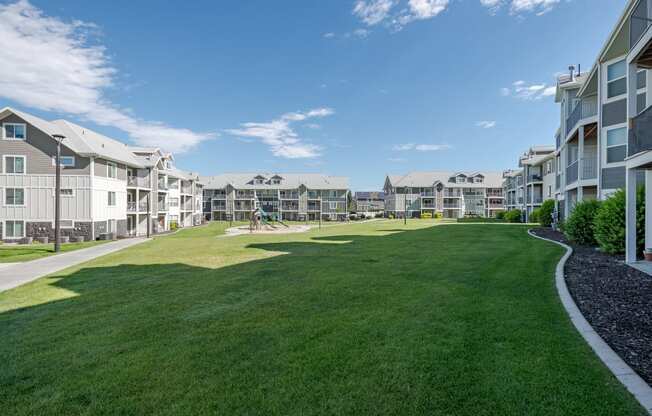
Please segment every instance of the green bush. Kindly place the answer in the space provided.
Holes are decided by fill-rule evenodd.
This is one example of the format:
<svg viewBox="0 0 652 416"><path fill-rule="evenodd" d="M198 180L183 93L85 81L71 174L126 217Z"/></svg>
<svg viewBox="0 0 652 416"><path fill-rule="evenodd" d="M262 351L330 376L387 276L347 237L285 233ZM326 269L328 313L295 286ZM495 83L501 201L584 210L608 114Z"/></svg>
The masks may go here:
<svg viewBox="0 0 652 416"><path fill-rule="evenodd" d="M421 219L432 219L433 217L432 213L430 212L422 212L420 216Z"/></svg>
<svg viewBox="0 0 652 416"><path fill-rule="evenodd" d="M507 222L512 223L518 223L522 222L522 212L521 210L515 209L516 210L511 210L505 213L504 218Z"/></svg>
<svg viewBox="0 0 652 416"><path fill-rule="evenodd" d="M625 252L626 214L626 198L625 191L620 189L609 198L603 202L594 220L594 227L595 237L602 251L612 254L617 254ZM641 253L644 248L645 242L645 192L643 187L637 188L637 253Z"/></svg>
<svg viewBox="0 0 652 416"><path fill-rule="evenodd" d="M539 223L540 213L540 209L538 208L536 209L534 209L529 215L528 223Z"/></svg>
<svg viewBox="0 0 652 416"><path fill-rule="evenodd" d="M555 208L555 201L551 199L544 201L542 205L539 209L539 215L538 222L544 227L551 227L552 223L552 216L554 212Z"/></svg>
<svg viewBox="0 0 652 416"><path fill-rule="evenodd" d="M564 233L569 240L582 245L593 246L597 244L594 232L594 219L600 207L600 202L596 200L585 200L577 203L565 223Z"/></svg>
<svg viewBox="0 0 652 416"><path fill-rule="evenodd" d="M504 211L500 211L496 213L495 218L498 220L504 220L505 218L505 213Z"/></svg>
<svg viewBox="0 0 652 416"><path fill-rule="evenodd" d="M177 229L178 227L178 223L175 221L171 221L169 225L171 231L173 231Z"/></svg>

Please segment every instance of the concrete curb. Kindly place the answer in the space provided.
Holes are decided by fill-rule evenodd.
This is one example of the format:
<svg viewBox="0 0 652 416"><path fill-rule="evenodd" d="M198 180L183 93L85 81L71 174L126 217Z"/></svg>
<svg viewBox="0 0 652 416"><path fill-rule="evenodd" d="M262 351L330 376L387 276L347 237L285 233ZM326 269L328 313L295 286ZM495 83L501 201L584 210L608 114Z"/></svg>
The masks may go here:
<svg viewBox="0 0 652 416"><path fill-rule="evenodd" d="M565 244L538 236L528 230L528 234L535 238L554 243L565 248L566 252L557 265L555 276L556 286L559 296L566 311L575 327L596 354L605 365L647 411L652 416L652 388L626 363L619 357L591 326L582 314L573 299L566 285L564 269L566 263L573 251L571 247Z"/></svg>

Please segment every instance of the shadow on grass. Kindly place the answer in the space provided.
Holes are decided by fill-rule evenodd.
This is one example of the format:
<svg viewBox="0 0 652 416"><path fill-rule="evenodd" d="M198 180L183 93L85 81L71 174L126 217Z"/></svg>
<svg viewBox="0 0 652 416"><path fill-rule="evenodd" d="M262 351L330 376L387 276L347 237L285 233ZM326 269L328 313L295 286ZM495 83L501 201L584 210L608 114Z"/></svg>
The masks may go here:
<svg viewBox="0 0 652 416"><path fill-rule="evenodd" d="M151 413L204 414L636 414L637 409L599 365L574 332L558 304L551 281L559 248L527 237L524 228L500 227L493 232L486 226L430 228L382 235L334 235L299 241L249 244L248 248L280 255L214 269L178 263L87 268L51 279L51 285L76 296L56 301L34 300L43 303L0 313L0 401L7 414Z"/></svg>

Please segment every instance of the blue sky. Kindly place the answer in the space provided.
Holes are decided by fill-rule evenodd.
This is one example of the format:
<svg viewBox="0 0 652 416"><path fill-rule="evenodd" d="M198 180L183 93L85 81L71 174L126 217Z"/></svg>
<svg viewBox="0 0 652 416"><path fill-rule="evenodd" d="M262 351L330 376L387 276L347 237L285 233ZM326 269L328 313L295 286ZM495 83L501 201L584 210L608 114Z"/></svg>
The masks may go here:
<svg viewBox="0 0 652 416"><path fill-rule="evenodd" d="M352 190L381 189L385 175L417 170L501 170L515 166L518 154L534 144L552 144L560 116L551 94L555 74L578 62L587 71L627 2L620 0L455 0L203 1L180 3L153 1L93 2L74 0L0 2L0 106L10 105L49 119L66 117L120 140L141 145L156 145L175 152L177 166L206 175L238 171L318 172L349 176Z"/></svg>

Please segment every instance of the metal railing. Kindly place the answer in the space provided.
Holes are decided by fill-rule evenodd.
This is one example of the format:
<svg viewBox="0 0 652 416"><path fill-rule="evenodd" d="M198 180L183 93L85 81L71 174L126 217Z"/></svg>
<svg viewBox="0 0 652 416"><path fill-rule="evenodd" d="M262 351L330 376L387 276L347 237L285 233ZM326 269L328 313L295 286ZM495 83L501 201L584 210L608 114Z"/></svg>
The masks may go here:
<svg viewBox="0 0 652 416"><path fill-rule="evenodd" d="M584 180L597 179L597 154L595 155L582 158L582 173L581 178Z"/></svg>
<svg viewBox="0 0 652 416"><path fill-rule="evenodd" d="M142 201L138 202L138 208L139 212L147 212L148 210L148 205L147 201Z"/></svg>
<svg viewBox="0 0 652 416"><path fill-rule="evenodd" d="M629 129L628 140L628 148L627 150L628 156L632 156L640 152L652 149L652 105L643 111L638 115L632 119L632 128Z"/></svg>
<svg viewBox="0 0 652 416"><path fill-rule="evenodd" d="M148 177L128 176L127 178L127 182L128 186L135 187L150 188L150 182Z"/></svg>
<svg viewBox="0 0 652 416"><path fill-rule="evenodd" d="M159 213L160 212L168 211L169 210L169 206L165 201L161 201L159 200L157 205Z"/></svg>
<svg viewBox="0 0 652 416"><path fill-rule="evenodd" d="M583 99L577 104L569 116L566 120L566 136L576 127L580 120L588 118L597 115L597 97L588 97L590 98Z"/></svg>
<svg viewBox="0 0 652 416"><path fill-rule="evenodd" d="M127 204L127 211L130 212L136 212L137 210L137 203L133 201L128 201Z"/></svg>
<svg viewBox="0 0 652 416"><path fill-rule="evenodd" d="M544 179L542 179L542 175L538 174L530 174L532 175L528 175L528 183L536 182L540 182Z"/></svg>
<svg viewBox="0 0 652 416"><path fill-rule="evenodd" d="M566 169L566 185L571 184L577 181L578 179L578 161L576 161L569 165Z"/></svg>

